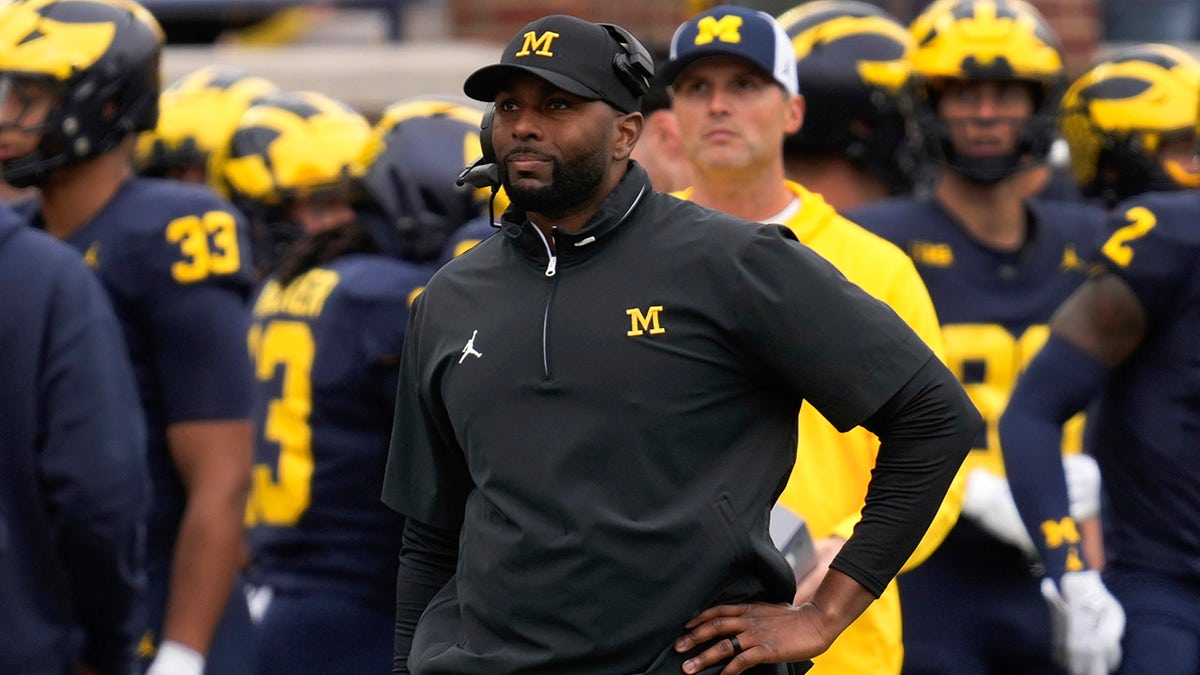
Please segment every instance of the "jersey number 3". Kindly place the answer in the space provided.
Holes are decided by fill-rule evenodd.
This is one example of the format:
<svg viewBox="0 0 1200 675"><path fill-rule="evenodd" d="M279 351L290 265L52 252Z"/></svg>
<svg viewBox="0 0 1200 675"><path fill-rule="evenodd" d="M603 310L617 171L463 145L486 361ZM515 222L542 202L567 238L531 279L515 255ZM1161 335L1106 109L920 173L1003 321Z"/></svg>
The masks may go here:
<svg viewBox="0 0 1200 675"><path fill-rule="evenodd" d="M311 372L315 349L312 333L305 323L297 321L273 321L264 325L255 325L251 330L249 344L254 357L256 378L261 382L271 382L278 367L283 367L281 395L269 402L265 422L260 432L267 441L279 445L278 458L274 465L255 463L252 473L252 484L246 511L246 525L292 526L296 524L309 506L313 463L309 418L312 403Z"/></svg>

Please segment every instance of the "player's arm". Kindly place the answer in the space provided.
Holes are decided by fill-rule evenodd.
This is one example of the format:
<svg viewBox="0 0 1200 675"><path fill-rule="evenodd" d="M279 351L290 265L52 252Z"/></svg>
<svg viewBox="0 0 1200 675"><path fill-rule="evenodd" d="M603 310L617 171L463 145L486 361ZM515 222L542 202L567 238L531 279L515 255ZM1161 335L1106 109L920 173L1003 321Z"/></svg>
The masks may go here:
<svg viewBox="0 0 1200 675"><path fill-rule="evenodd" d="M187 493L187 501L173 555L169 593L162 640L178 642L205 655L220 616L228 600L235 577L245 558L243 523L252 454L252 427L248 420L208 420L172 424L167 431L168 442L174 462Z"/></svg>
<svg viewBox="0 0 1200 675"><path fill-rule="evenodd" d="M1084 283L1062 306L1051 320L1051 337L1023 374L1000 421L1000 433L1012 496L1050 576L1057 578L1065 572L1083 569L1086 563L1079 555L1079 529L1070 514L1067 484L1060 453L1062 425L1100 391L1110 370L1124 361L1140 342L1145 330L1145 318L1140 302L1125 281L1115 274L1103 274Z"/></svg>
<svg viewBox="0 0 1200 675"><path fill-rule="evenodd" d="M202 657L206 653L222 611L229 599L236 572L245 562L243 519L253 453L253 439L250 418L252 380L245 340L249 319L242 286L229 275L247 268L244 262L222 276L211 274L181 283L178 275L147 311L147 322L151 325L156 377L161 386L167 422L166 437L171 456L186 493L186 503L174 549L162 641L184 645Z"/></svg>
<svg viewBox="0 0 1200 675"><path fill-rule="evenodd" d="M133 616L144 587L141 532L149 499L145 460L145 428L124 341L104 293L90 271L73 259L79 271L63 278L50 311L51 331L47 344L43 380L37 392L41 411L39 469L46 496L46 506L85 637L81 655L83 665L99 672L129 672L136 638Z"/></svg>

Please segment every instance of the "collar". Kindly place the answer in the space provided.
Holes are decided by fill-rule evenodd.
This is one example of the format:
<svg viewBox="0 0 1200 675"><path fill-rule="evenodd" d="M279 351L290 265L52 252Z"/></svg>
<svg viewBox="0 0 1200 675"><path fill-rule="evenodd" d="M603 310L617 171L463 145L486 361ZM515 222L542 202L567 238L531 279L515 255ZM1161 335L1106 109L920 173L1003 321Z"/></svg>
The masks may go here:
<svg viewBox="0 0 1200 675"><path fill-rule="evenodd" d="M786 186L800 201L800 209L786 222L781 224L789 228L801 243L807 244L813 240L821 230L833 220L837 213L824 199L820 194L808 190L796 182L786 180Z"/></svg>
<svg viewBox="0 0 1200 675"><path fill-rule="evenodd" d="M637 206L649 193L653 192L647 171L630 159L629 168L619 184L603 199L597 210L584 226L574 233L554 229L556 256L564 261L586 255L593 247L627 220ZM540 261L548 256L546 246L536 227L526 217L526 212L512 206L500 217L500 228L505 237L527 253L531 253Z"/></svg>

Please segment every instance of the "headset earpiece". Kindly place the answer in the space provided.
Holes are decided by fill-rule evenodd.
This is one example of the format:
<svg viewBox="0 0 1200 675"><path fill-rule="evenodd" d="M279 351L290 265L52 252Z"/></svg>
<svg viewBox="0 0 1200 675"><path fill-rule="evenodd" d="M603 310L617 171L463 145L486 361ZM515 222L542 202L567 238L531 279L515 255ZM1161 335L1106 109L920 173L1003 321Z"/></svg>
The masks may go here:
<svg viewBox="0 0 1200 675"><path fill-rule="evenodd" d="M612 38L622 47L622 51L614 56L613 67L618 76L629 91L638 97L644 96L650 88L650 81L654 73L653 59L648 50L627 30L614 24L601 23L599 25L606 29Z"/></svg>
<svg viewBox="0 0 1200 675"><path fill-rule="evenodd" d="M490 188L495 192L500 186L499 169L492 139L492 128L495 110L495 103L489 103L485 108L482 118L479 133L479 137L482 156L461 172L456 181L457 186L470 185L477 188Z"/></svg>
<svg viewBox="0 0 1200 675"><path fill-rule="evenodd" d="M496 159L492 135L492 128L495 112L495 102L487 104L483 113L480 128L479 137L483 161L486 163L495 163Z"/></svg>

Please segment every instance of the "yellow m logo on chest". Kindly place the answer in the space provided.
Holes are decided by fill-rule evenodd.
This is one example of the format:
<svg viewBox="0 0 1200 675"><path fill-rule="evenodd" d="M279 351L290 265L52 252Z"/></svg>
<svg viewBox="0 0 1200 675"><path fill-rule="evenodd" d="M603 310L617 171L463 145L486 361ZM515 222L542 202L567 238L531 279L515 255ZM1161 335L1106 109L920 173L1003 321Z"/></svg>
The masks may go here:
<svg viewBox="0 0 1200 675"><path fill-rule="evenodd" d="M711 16L702 18L698 25L698 33L694 41L694 45L702 45L711 43L714 39L727 43L736 44L742 42L739 30L742 23L742 18L734 15L725 15L718 20Z"/></svg>
<svg viewBox="0 0 1200 675"><path fill-rule="evenodd" d="M540 35L532 31L524 33L524 41L521 50L515 53L516 57L528 56L532 53L541 56L553 57L553 52L551 51L553 40L560 36L558 33L550 31L545 32Z"/></svg>
<svg viewBox="0 0 1200 675"><path fill-rule="evenodd" d="M664 307L661 306L650 306L645 314L638 308L627 309L626 312L631 321L631 327L626 336L634 337L646 334L654 335L664 333L667 331L660 326L659 316Z"/></svg>

